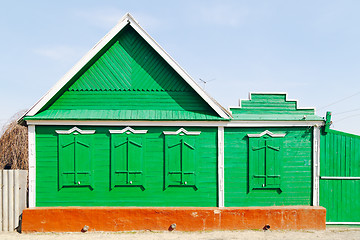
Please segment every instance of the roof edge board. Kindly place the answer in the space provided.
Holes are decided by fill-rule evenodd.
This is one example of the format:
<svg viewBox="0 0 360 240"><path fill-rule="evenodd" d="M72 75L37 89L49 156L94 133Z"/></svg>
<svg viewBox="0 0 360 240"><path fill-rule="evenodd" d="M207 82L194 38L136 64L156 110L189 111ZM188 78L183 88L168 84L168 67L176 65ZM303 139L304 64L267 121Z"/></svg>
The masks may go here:
<svg viewBox="0 0 360 240"><path fill-rule="evenodd" d="M154 49L170 65L200 96L219 116L226 119L230 119L230 116L222 106L210 98L198 84L191 78L189 74L185 72L175 60L146 32L131 15L130 13L126 13L114 28L112 28L100 41L95 44L93 48L78 61L55 85L32 106L20 119L26 116L34 116L74 77L95 55L119 33L126 25L130 24Z"/></svg>

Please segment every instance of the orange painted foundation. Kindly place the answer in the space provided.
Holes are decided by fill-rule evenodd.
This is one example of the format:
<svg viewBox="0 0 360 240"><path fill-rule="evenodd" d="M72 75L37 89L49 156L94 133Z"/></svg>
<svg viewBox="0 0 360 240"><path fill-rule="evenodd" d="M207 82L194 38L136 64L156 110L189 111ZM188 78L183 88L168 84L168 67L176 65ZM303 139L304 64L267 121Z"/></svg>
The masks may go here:
<svg viewBox="0 0 360 240"><path fill-rule="evenodd" d="M209 208L187 207L55 207L26 209L23 211L22 226L22 232L80 232L85 225L89 226L89 231L120 231L143 230L169 230L170 225L175 223L177 231L229 230L254 229L262 229L267 223L272 231L281 229L285 230L313 229L322 230L326 227L325 223L326 211L324 207L300 206L286 206L284 207L254 207L232 208Z"/></svg>

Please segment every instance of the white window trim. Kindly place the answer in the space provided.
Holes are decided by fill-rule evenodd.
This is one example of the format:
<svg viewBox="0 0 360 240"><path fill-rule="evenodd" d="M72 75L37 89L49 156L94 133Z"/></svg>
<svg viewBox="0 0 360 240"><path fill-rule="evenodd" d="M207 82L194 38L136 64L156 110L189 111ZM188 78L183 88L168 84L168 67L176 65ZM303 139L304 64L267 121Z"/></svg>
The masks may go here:
<svg viewBox="0 0 360 240"><path fill-rule="evenodd" d="M135 130L130 127L127 127L121 130L110 130L108 131L112 134L121 134L125 133L129 134L129 132L133 133L134 134L144 134L148 132L148 130Z"/></svg>
<svg viewBox="0 0 360 240"><path fill-rule="evenodd" d="M200 135L201 133L201 131L188 131L183 128L178 129L180 130L174 131L163 131L164 135L177 135L182 133L186 135Z"/></svg>
<svg viewBox="0 0 360 240"><path fill-rule="evenodd" d="M219 128L218 126L218 189L218 207L221 208L225 207L224 185L225 184L224 175L224 127L220 126Z"/></svg>
<svg viewBox="0 0 360 240"><path fill-rule="evenodd" d="M81 130L80 128L74 127L68 130L55 130L56 133L61 134L70 134L74 132L77 132L81 134L94 134L95 132L95 130Z"/></svg>
<svg viewBox="0 0 360 240"><path fill-rule="evenodd" d="M248 137L255 138L259 138L265 135L268 135L272 137L285 137L286 134L275 134L267 130L265 130L265 131L259 134L247 134Z"/></svg>

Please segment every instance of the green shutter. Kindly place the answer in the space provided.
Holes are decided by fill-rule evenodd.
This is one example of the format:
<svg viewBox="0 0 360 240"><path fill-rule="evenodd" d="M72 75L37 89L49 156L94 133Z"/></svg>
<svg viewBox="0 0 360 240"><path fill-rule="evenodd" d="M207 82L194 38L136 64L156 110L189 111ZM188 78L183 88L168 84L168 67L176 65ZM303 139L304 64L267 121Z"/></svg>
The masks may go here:
<svg viewBox="0 0 360 240"><path fill-rule="evenodd" d="M249 138L249 185L250 191L254 189L271 188L280 188L281 178L281 163L282 159L281 150L282 138L273 138L269 135L265 135L259 138Z"/></svg>
<svg viewBox="0 0 360 240"><path fill-rule="evenodd" d="M137 134L128 134L125 133L121 134L111 134L111 188L118 186L134 186L141 187L143 190L145 186L144 182L143 165L144 140L144 137Z"/></svg>
<svg viewBox="0 0 360 240"><path fill-rule="evenodd" d="M165 156L165 188L172 186L185 186L193 187L197 190L196 183L196 161L195 163L196 155L196 136L176 135L166 135L165 140Z"/></svg>
<svg viewBox="0 0 360 240"><path fill-rule="evenodd" d="M65 187L84 186L88 186L92 188L91 179L92 179L91 172L91 157L92 135L83 135L76 133L68 135L59 135L59 143L58 148L59 156L58 160L59 168L59 189Z"/></svg>

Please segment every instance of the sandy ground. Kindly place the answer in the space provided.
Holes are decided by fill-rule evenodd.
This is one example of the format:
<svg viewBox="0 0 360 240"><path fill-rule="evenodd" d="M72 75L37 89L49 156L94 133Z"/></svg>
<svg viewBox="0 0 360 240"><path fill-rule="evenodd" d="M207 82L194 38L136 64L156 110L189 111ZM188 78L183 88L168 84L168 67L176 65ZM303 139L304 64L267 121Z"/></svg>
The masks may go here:
<svg viewBox="0 0 360 240"><path fill-rule="evenodd" d="M349 240L360 239L360 228L329 228L324 231L302 230L304 231L222 231L196 232L179 232L175 231L171 232L147 231L121 232L98 232L76 233L43 233L21 234L13 232L11 233L0 233L0 240L13 240L17 239L24 240L48 240L46 239L63 240L73 239L76 240L93 240L97 239L104 240L108 239L111 240L119 239L124 240L130 240L134 239L147 240L163 239L170 240L176 239L195 240L227 240L240 239L247 240L245 239L258 240L289 239L293 240L302 239L329 239L333 240L342 239Z"/></svg>

